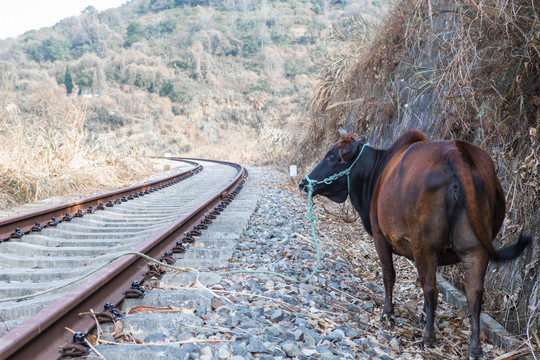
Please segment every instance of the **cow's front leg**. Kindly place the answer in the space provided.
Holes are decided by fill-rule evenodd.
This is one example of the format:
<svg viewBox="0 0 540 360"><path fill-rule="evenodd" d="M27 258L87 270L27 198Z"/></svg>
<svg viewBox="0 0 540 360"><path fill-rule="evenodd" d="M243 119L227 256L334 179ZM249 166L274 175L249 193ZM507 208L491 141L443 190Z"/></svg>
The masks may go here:
<svg viewBox="0 0 540 360"><path fill-rule="evenodd" d="M393 302L393 289L395 282L395 273L392 256L392 249L390 245L382 235L374 232L376 250L378 254L382 270L382 274L385 291L385 297L383 311L381 317L381 321L385 321L386 318L393 324L394 307Z"/></svg>

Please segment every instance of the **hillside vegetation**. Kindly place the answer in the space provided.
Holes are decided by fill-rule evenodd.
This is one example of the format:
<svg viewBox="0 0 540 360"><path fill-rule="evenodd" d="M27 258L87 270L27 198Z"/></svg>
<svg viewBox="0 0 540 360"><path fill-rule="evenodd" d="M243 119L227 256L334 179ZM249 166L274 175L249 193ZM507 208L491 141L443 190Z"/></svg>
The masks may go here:
<svg viewBox="0 0 540 360"><path fill-rule="evenodd" d="M53 27L28 32L16 38L0 41L0 134L5 145L1 148L0 182L0 206L33 200L84 187L110 187L129 183L149 172L143 156L169 154L230 160L250 164L270 164L279 162L287 152L304 113L304 101L310 96L315 78L316 61L325 54L320 37L331 23L342 28L343 19L361 14L369 21L375 21L385 10L381 1L272 1L228 0L212 2L175 0L134 0L119 8L98 12L90 5L80 16L64 19ZM95 172L103 173L97 182L93 180Z"/></svg>
<svg viewBox="0 0 540 360"><path fill-rule="evenodd" d="M298 154L304 154L303 162L308 165L319 159L336 137L336 129L341 125L354 133L366 135L371 143L377 146L387 146L405 129L418 128L426 132L430 138L463 139L485 148L493 158L506 194L507 204L507 219L496 242L497 247L516 241L518 232L523 231L540 239L540 20L537 2L525 0L473 0L433 1L399 0L390 11L385 21L375 30L357 22L351 23L346 36L339 32L328 38L331 50L320 68L321 79L312 98L310 121L305 136L298 141ZM509 329L538 346L537 330L540 326L540 251L537 240L517 261L500 264L490 264L486 280L487 290L485 309ZM459 287L463 287L462 272L453 267L442 271Z"/></svg>

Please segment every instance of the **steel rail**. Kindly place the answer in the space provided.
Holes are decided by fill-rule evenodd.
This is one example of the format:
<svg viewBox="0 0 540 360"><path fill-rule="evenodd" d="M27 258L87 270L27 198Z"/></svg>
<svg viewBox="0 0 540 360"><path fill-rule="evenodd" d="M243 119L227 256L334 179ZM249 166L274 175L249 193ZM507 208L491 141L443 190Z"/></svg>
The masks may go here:
<svg viewBox="0 0 540 360"><path fill-rule="evenodd" d="M93 317L79 315L92 309L100 312L105 302L112 302L116 307L124 298L124 291L130 288L132 282L136 280L142 283L148 264L144 259L136 255L126 255L116 260L81 284L22 324L0 338L0 359L55 359L60 358L60 347L70 343L73 335L64 328L68 327L76 331L87 333L96 325ZM156 259L165 251L172 248L178 239L183 238L185 233L201 222L207 213L212 210L236 189L243 181L246 171L242 166L230 163L215 161L216 162L236 167L238 172L235 178L228 184L212 195L207 201L191 210L187 215L181 217L153 236L137 246L132 251L143 253ZM174 160L186 161L180 158L170 158Z"/></svg>
<svg viewBox="0 0 540 360"><path fill-rule="evenodd" d="M167 177L162 179L157 180L96 195L75 201L28 213L0 219L0 242L9 240L17 227L23 233L29 233L37 220L45 228L53 216L59 223L67 213L74 214L79 210L84 210L91 206L96 207L101 203L106 204L110 201L114 201L118 198L124 197L134 193L138 193L165 185L181 178L192 174L201 168L197 163L184 159L180 160L189 163L194 166L192 168ZM173 160L181 161L176 159Z"/></svg>

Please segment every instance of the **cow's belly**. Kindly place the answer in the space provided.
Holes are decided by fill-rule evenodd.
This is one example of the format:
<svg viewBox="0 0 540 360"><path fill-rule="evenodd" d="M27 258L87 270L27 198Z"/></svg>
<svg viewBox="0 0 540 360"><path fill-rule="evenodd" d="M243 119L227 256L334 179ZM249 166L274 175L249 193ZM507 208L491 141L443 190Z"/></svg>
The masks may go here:
<svg viewBox="0 0 540 360"><path fill-rule="evenodd" d="M387 241L391 244L393 251L397 254L405 257L411 260L414 260L411 248L410 239L407 237L400 235L387 235L386 237Z"/></svg>
<svg viewBox="0 0 540 360"><path fill-rule="evenodd" d="M412 252L412 248L410 240L407 236L399 235L385 235L386 239L391 245L394 253L405 257L413 261L415 260ZM457 263L461 261L454 249L449 242L444 248L438 252L432 249L429 250L435 253L438 260L438 265L449 265Z"/></svg>

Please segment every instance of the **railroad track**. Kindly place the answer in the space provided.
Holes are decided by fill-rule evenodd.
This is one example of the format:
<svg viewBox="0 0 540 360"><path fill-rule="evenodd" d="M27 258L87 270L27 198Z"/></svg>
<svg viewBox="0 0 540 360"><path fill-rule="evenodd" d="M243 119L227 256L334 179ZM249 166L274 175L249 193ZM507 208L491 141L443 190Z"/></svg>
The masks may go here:
<svg viewBox="0 0 540 360"><path fill-rule="evenodd" d="M144 283L145 279L160 277L160 269L150 265L150 261L134 253L141 253L170 264L180 257L171 254L172 249L181 252L212 221L220 222L219 215L239 192L246 176L245 168L234 164L199 160L187 162L183 159L186 169L164 179L91 197L68 204L0 220L0 283L0 359L49 359L60 358L62 348L65 354L78 354L85 349L85 344L71 344L73 336L65 327L86 333L95 325L95 317L82 315L94 310L113 320L114 308L123 302L130 306L126 297L137 297L143 293L134 282ZM184 259L182 266L209 266L227 257L227 239L216 240L225 237L223 229L233 231L239 224L222 224L222 231L206 242L206 247L191 252L193 258ZM194 297L191 293L186 300L191 307L209 299L208 294ZM97 271L82 281L73 282L92 271ZM110 312L104 309L104 303L110 303ZM37 296L31 296L44 291L50 291ZM209 260L204 260L207 253L211 255ZM159 306L158 300L151 306Z"/></svg>

